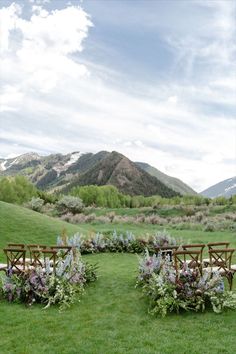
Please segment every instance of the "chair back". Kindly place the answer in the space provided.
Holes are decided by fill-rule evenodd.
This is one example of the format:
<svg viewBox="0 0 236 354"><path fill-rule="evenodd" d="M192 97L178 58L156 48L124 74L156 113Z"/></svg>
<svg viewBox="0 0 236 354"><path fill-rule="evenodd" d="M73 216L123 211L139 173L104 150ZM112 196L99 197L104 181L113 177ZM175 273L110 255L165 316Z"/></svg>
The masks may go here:
<svg viewBox="0 0 236 354"><path fill-rule="evenodd" d="M181 246L184 251L200 251L200 260L199 258L200 263L202 263L203 249L204 251L205 245L206 244L185 244Z"/></svg>
<svg viewBox="0 0 236 354"><path fill-rule="evenodd" d="M44 258L44 264L46 268L46 261L48 260L52 269L54 273L56 272L56 268L57 262L56 263L57 257L57 250L55 250L50 248L46 248L42 250L43 260Z"/></svg>
<svg viewBox="0 0 236 354"><path fill-rule="evenodd" d="M25 270L25 262L26 250L24 249L14 248L10 247L8 248L4 248L3 250L6 256L7 260L7 268L13 272L18 273L24 272Z"/></svg>
<svg viewBox="0 0 236 354"><path fill-rule="evenodd" d="M18 249L24 249L25 248L25 244L12 243L8 243L7 246L7 248L16 248L14 249L18 248L16 249L20 248Z"/></svg>
<svg viewBox="0 0 236 354"><path fill-rule="evenodd" d="M216 249L219 248L223 249L224 248L228 248L230 243L231 242L225 241L221 242L215 242L209 243L207 244L208 248L208 250Z"/></svg>
<svg viewBox="0 0 236 354"><path fill-rule="evenodd" d="M210 249L209 251L210 263L210 267L217 267L219 272L223 272L227 274L229 271L230 273L232 258L233 254L235 250L236 249L228 248L223 248L219 249Z"/></svg>
<svg viewBox="0 0 236 354"><path fill-rule="evenodd" d="M174 264L177 274L182 270L188 267L188 268L198 270L201 274L202 272L202 266L200 261L201 251L196 251L180 250L182 251L177 251L173 253L174 260Z"/></svg>
<svg viewBox="0 0 236 354"><path fill-rule="evenodd" d="M64 259L69 254L73 247L71 246L49 246L48 249L54 250L58 253L60 253L60 257Z"/></svg>
<svg viewBox="0 0 236 354"><path fill-rule="evenodd" d="M31 248L32 265L36 268L37 267L43 268L45 271L46 264L48 259L50 266L51 267L53 272L55 273L56 266L56 262L57 252L58 251L46 248L41 248L41 250L38 246L38 248Z"/></svg>
<svg viewBox="0 0 236 354"><path fill-rule="evenodd" d="M37 253L36 251L38 250L40 254L40 252L41 250L47 248L47 246L46 245L32 244L28 244L27 247L29 251L30 255L30 262L31 264L35 263L39 265L40 262L38 262L38 258ZM32 250L34 250L34 255L32 254ZM35 257L35 261L34 259Z"/></svg>

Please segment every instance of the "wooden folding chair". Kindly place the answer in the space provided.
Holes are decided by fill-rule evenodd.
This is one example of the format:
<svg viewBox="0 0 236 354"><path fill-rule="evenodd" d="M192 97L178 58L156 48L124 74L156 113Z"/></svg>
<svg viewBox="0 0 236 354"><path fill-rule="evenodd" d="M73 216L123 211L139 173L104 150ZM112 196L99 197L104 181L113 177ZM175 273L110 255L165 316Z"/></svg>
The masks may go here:
<svg viewBox="0 0 236 354"><path fill-rule="evenodd" d="M25 271L25 265L26 267L25 261L26 251L25 249L13 248L9 247L11 248L4 248L4 252L6 256L7 260L7 271L15 273L21 273Z"/></svg>
<svg viewBox="0 0 236 354"><path fill-rule="evenodd" d="M47 247L46 245L32 244L27 244L27 247L29 251L30 256L31 257L26 260L26 261L33 265L33 261L32 250L36 250L34 251L38 250L39 251L43 249L46 249Z"/></svg>
<svg viewBox="0 0 236 354"><path fill-rule="evenodd" d="M203 253L204 247L205 249L205 244L185 244L181 246L184 251L200 251L200 257L199 261L201 265L202 263Z"/></svg>
<svg viewBox="0 0 236 354"><path fill-rule="evenodd" d="M37 248L35 249L31 248L32 264L35 268L40 267L38 268L42 268L43 271L45 271L47 260L47 258L50 265L51 271L55 273L56 269L56 265L57 251L55 250L44 248L43 249Z"/></svg>
<svg viewBox="0 0 236 354"><path fill-rule="evenodd" d="M208 250L208 251L210 250L217 249L222 248L220 249L227 248L228 248L230 243L231 242L225 241L221 242L215 242L209 243L207 244ZM210 263L210 258L204 258L203 261L204 266L206 266L207 267Z"/></svg>
<svg viewBox="0 0 236 354"><path fill-rule="evenodd" d="M72 246L49 246L48 249L51 249L57 251L57 253L60 253L60 257L64 259L69 254L72 249Z"/></svg>
<svg viewBox="0 0 236 354"><path fill-rule="evenodd" d="M221 275L226 277L228 281L230 290L232 290L234 273L236 272L236 265L232 265L232 257L235 250L236 249L228 248L224 248L220 249L211 249L209 250L210 262L209 267L212 273L213 272L219 272L220 274Z"/></svg>
<svg viewBox="0 0 236 354"><path fill-rule="evenodd" d="M202 266L200 260L201 255L201 251L192 251L182 250L180 251L175 251L173 254L175 270L176 270L176 276L178 280L178 278L183 270L187 268L193 270L195 270L202 274Z"/></svg>

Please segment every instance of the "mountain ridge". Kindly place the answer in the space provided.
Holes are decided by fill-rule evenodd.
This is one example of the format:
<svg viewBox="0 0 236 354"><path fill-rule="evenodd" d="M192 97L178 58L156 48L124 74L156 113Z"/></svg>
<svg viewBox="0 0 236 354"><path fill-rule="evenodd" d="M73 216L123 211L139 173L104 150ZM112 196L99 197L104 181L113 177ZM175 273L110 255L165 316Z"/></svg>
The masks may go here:
<svg viewBox="0 0 236 354"><path fill-rule="evenodd" d="M230 178L219 182L209 187L200 193L201 194L206 197L213 198L222 196L228 198L234 195L236 195L236 176Z"/></svg>
<svg viewBox="0 0 236 354"><path fill-rule="evenodd" d="M181 181L165 174L151 166L145 163L137 163L130 160L125 156L115 151L110 152L106 151L100 151L96 153L83 153L79 151L75 151L64 155L59 153L45 156L41 156L36 153L28 153L9 159L0 159L0 176L13 176L19 174L24 175L30 179L38 188L52 191L69 190L74 186L94 184L99 185L103 185L110 184L115 186L122 192L126 194L135 195L143 194L147 196L157 194L164 196L173 196L181 194L197 194L192 189Z"/></svg>

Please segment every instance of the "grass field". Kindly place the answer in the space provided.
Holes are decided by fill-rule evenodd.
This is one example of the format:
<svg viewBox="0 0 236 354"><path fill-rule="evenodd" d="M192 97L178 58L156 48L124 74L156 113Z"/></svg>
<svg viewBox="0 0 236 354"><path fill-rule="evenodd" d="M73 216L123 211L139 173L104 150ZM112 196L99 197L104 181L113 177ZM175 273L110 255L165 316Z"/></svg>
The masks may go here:
<svg viewBox="0 0 236 354"><path fill-rule="evenodd" d="M148 304L141 294L140 290L134 288L137 271L137 256L129 254L99 254L95 255L83 256L91 263L99 263L99 280L86 288L86 292L80 303L74 305L64 313L59 313L56 307L44 311L40 305L28 309L23 305L0 302L0 354L58 353L75 354L119 354L123 353L142 354L151 354L179 353L183 354L236 353L236 312L229 311L219 315L210 312L203 314L186 313L179 315L170 315L163 319L153 317L148 314ZM88 224L77 227L33 212L16 206L0 202L0 248L8 242L40 242L50 244L55 242L56 235L60 234L62 228L66 227L69 235L77 231L88 233L95 231L103 231L107 232L115 228L120 231L130 230L139 235L153 232L158 229L152 225L108 225L100 224L91 228ZM236 248L236 235L232 233L220 232L201 233L194 231L189 232L185 231L170 230L171 234L193 242L206 242L216 240L229 240Z"/></svg>

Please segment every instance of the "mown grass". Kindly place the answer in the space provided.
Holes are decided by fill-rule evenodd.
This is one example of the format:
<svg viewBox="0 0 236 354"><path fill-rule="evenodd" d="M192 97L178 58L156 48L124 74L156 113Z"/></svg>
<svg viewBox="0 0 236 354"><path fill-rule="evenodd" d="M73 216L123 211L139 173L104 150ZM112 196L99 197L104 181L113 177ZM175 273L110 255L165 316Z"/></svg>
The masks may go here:
<svg viewBox="0 0 236 354"><path fill-rule="evenodd" d="M148 303L142 296L140 290L135 288L135 278L137 274L137 256L129 254L97 254L83 257L91 263L99 263L99 280L86 288L86 293L82 298L81 302L75 304L67 311L59 313L57 308L53 307L44 311L40 305L28 308L20 304L9 304L4 301L0 302L0 354L7 354L62 353L69 354L121 354L125 353L136 354L152 354L179 353L183 354L236 353L236 312L229 311L219 315L209 312L202 314L186 313L179 315L170 315L165 318L153 317L148 314ZM0 247L4 246L8 241L37 242L54 243L55 237L66 224L67 231L72 233L78 230L88 232L88 225L75 226L60 222L30 211L4 203L0 203ZM235 235L231 233L198 233L173 230L172 234L193 241L207 241L223 239L227 239L235 244ZM150 231L148 224L146 232ZM107 229L111 226L106 225Z"/></svg>

